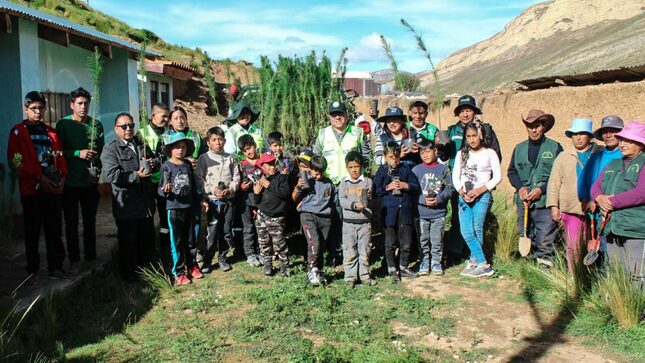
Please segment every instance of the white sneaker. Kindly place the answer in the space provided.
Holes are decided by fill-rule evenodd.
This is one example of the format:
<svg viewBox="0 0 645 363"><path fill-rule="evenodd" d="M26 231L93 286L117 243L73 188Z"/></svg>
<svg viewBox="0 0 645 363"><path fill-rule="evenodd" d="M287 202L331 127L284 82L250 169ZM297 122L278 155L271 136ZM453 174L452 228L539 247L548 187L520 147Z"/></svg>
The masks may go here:
<svg viewBox="0 0 645 363"><path fill-rule="evenodd" d="M319 277L319 270L316 268L314 268L308 272L308 277L310 284L312 284L314 286L319 286L321 283L321 281Z"/></svg>

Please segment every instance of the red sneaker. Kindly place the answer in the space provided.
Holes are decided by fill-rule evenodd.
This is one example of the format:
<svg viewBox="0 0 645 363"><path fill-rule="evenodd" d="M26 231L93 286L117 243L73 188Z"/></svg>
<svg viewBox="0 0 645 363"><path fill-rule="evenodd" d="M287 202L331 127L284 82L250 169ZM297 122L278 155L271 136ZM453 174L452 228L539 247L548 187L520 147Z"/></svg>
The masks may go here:
<svg viewBox="0 0 645 363"><path fill-rule="evenodd" d="M197 266L193 266L190 270L190 276L194 279L200 279L204 277L204 276L199 267Z"/></svg>
<svg viewBox="0 0 645 363"><path fill-rule="evenodd" d="M182 274L183 275L179 275L175 280L175 283L177 286L189 284L191 283L191 281L186 275Z"/></svg>

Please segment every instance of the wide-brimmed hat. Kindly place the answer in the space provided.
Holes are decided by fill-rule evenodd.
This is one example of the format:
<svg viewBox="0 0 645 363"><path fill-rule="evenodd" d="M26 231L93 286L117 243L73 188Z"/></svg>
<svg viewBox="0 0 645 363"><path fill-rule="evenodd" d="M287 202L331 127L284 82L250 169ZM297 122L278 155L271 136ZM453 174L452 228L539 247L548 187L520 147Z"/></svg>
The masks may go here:
<svg viewBox="0 0 645 363"><path fill-rule="evenodd" d="M530 125L536 122L540 122L544 125L545 129L545 133L549 131L554 126L555 120L554 116L550 114L546 114L544 111L533 109L528 112L526 119L522 115L522 120L524 124Z"/></svg>
<svg viewBox="0 0 645 363"><path fill-rule="evenodd" d="M242 100L235 104L231 113L225 120L230 123L235 123L244 109L247 109L251 114L251 118L250 123L254 122L259 118L260 112L252 109L250 105L249 105L244 101Z"/></svg>
<svg viewBox="0 0 645 363"><path fill-rule="evenodd" d="M565 135L570 138L575 134L584 132L588 134L593 138L593 133L592 128L593 122L591 119L581 118L576 119L572 120L572 127L565 131Z"/></svg>
<svg viewBox="0 0 645 363"><path fill-rule="evenodd" d="M183 132L174 132L168 136L163 147L163 151L166 156L170 157L171 150L175 144L181 141L185 141L187 146L186 155L187 157L193 154L195 150L195 145L193 140L185 135Z"/></svg>
<svg viewBox="0 0 645 363"><path fill-rule="evenodd" d="M622 130L624 126L623 120L619 117L615 115L610 115L605 117L601 120L601 124L599 128L593 132L596 139L602 140L602 133L604 133L605 129L610 128L620 130Z"/></svg>
<svg viewBox="0 0 645 363"><path fill-rule="evenodd" d="M341 102L335 101L331 103L328 108L328 114L336 113L336 112L340 113L345 114L347 113L345 105Z"/></svg>
<svg viewBox="0 0 645 363"><path fill-rule="evenodd" d="M457 116L459 115L461 109L467 107L472 108L475 112L475 114L482 114L482 113L481 109L477 107L475 98L473 96L469 95L463 95L463 96L459 98L458 103L454 110L454 115Z"/></svg>
<svg viewBox="0 0 645 363"><path fill-rule="evenodd" d="M637 142L645 145L645 123L637 121L630 121L625 124L623 129L614 136Z"/></svg>
<svg viewBox="0 0 645 363"><path fill-rule="evenodd" d="M401 122L405 122L407 118L402 109L397 106L393 106L386 109L385 115L382 116L377 119L377 122L387 122L391 119L393 118L397 118L401 120Z"/></svg>

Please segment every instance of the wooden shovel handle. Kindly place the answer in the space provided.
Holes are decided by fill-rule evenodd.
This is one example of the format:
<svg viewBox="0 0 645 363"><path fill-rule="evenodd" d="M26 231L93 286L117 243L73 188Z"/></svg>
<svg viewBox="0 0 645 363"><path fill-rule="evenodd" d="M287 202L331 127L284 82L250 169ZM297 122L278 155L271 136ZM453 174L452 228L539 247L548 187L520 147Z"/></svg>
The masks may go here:
<svg viewBox="0 0 645 363"><path fill-rule="evenodd" d="M524 212L523 219L524 231L526 235L526 230L528 226L528 212L529 206L528 202L524 201Z"/></svg>

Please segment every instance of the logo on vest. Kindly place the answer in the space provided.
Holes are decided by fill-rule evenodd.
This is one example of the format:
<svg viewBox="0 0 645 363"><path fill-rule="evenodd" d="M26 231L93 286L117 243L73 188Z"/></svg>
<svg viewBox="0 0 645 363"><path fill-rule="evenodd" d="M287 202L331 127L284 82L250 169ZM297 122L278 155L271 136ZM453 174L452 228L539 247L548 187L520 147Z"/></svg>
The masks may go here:
<svg viewBox="0 0 645 363"><path fill-rule="evenodd" d="M630 172L632 172L639 173L639 165L637 164L635 164L631 166L627 169L628 174Z"/></svg>
<svg viewBox="0 0 645 363"><path fill-rule="evenodd" d="M544 159L553 159L554 157L553 153L549 151L544 152L541 156Z"/></svg>

